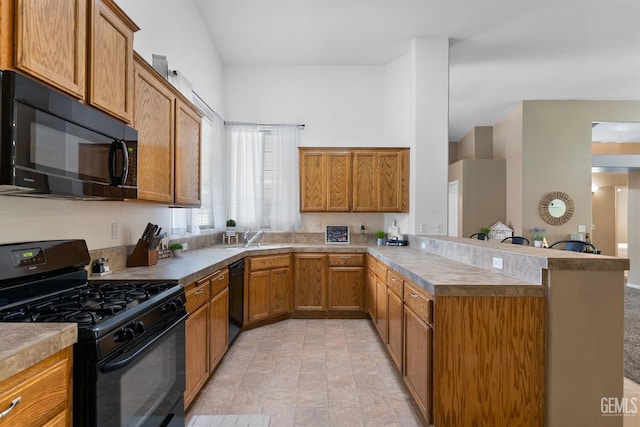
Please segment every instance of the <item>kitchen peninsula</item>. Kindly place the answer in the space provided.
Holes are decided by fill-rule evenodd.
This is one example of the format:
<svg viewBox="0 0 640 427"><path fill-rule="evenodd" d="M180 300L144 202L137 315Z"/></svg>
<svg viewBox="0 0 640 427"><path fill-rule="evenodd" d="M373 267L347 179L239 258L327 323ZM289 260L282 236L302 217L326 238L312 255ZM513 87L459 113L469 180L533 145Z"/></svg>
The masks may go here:
<svg viewBox="0 0 640 427"><path fill-rule="evenodd" d="M137 267L115 272L108 280L167 280L187 285L210 275L240 258L295 253L366 253L370 264L379 263L389 275L388 284L394 277L404 281L405 306L410 305L406 298L414 291L424 299L432 333L427 356L431 383L423 414L435 426L480 424L485 425L538 425L561 426L573 424L586 425L621 426L623 417L602 416L601 398L623 398L623 307L624 271L630 267L627 259L456 238L411 236L409 248L362 245L282 244L248 248L218 245L185 253L182 258L163 260L153 267ZM364 291L367 308L380 292L371 292L368 282ZM386 344L387 336L380 334Z"/></svg>

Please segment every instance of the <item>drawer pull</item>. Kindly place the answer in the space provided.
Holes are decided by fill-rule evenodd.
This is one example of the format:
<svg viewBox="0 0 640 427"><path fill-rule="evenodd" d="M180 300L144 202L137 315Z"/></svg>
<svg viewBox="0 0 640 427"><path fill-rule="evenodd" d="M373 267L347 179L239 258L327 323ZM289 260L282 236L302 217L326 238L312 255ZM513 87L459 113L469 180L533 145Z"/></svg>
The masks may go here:
<svg viewBox="0 0 640 427"><path fill-rule="evenodd" d="M350 259L353 257L349 256L341 256L341 259Z"/></svg>
<svg viewBox="0 0 640 427"><path fill-rule="evenodd" d="M391 282L395 282L398 280L394 277L393 276L391 280L393 281Z"/></svg>
<svg viewBox="0 0 640 427"><path fill-rule="evenodd" d="M8 415L21 401L21 396L18 397L12 401L8 409L0 413L0 418L2 418Z"/></svg>
<svg viewBox="0 0 640 427"><path fill-rule="evenodd" d="M226 275L222 275L224 276L220 276L218 279L219 281L223 281L225 279Z"/></svg>
<svg viewBox="0 0 640 427"><path fill-rule="evenodd" d="M413 292L410 292L411 297L415 299L417 299L419 295Z"/></svg>
<svg viewBox="0 0 640 427"><path fill-rule="evenodd" d="M194 292L193 295L199 295L203 293L204 292L204 288L200 288L200 289Z"/></svg>

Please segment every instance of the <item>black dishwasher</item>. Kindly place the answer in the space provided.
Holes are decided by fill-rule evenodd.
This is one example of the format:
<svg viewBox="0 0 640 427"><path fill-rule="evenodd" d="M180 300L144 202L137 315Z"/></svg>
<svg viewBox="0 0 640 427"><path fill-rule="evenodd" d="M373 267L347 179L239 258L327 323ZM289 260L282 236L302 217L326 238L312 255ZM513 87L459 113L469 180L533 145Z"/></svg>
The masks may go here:
<svg viewBox="0 0 640 427"><path fill-rule="evenodd" d="M244 258L229 265L229 324L228 343L230 345L238 335L243 324L243 299L244 277Z"/></svg>

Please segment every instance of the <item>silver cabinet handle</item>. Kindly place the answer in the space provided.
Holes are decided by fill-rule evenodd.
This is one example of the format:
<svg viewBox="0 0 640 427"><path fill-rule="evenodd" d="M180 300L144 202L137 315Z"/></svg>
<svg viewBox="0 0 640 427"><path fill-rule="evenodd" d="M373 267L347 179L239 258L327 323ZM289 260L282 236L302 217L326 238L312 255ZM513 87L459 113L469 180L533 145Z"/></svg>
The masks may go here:
<svg viewBox="0 0 640 427"><path fill-rule="evenodd" d="M391 282L395 282L398 280L394 277L393 276L391 280L393 281Z"/></svg>
<svg viewBox="0 0 640 427"><path fill-rule="evenodd" d="M410 292L411 297L415 299L418 298L418 294L414 293L415 292Z"/></svg>
<svg viewBox="0 0 640 427"><path fill-rule="evenodd" d="M353 257L349 256L341 256L341 259L350 259Z"/></svg>
<svg viewBox="0 0 640 427"><path fill-rule="evenodd" d="M219 281L223 281L225 279L226 275L223 275L218 278Z"/></svg>
<svg viewBox="0 0 640 427"><path fill-rule="evenodd" d="M194 295L199 295L203 293L204 292L204 288L201 288L195 292L194 291Z"/></svg>
<svg viewBox="0 0 640 427"><path fill-rule="evenodd" d="M0 413L0 418L2 418L8 415L21 401L21 396L18 397L12 401L8 409Z"/></svg>

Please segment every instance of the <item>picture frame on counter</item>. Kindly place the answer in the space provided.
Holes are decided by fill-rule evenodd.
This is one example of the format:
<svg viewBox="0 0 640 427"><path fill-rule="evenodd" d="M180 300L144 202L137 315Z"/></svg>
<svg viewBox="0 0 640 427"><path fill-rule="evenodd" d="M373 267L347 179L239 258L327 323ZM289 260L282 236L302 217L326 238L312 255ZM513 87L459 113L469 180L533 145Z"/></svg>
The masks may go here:
<svg viewBox="0 0 640 427"><path fill-rule="evenodd" d="M349 244L350 242L349 226L345 225L327 225L325 231L325 244Z"/></svg>

